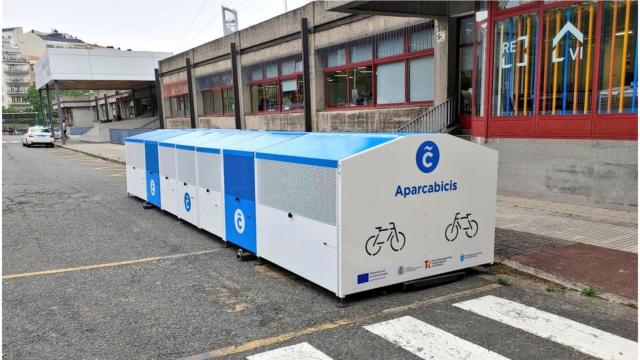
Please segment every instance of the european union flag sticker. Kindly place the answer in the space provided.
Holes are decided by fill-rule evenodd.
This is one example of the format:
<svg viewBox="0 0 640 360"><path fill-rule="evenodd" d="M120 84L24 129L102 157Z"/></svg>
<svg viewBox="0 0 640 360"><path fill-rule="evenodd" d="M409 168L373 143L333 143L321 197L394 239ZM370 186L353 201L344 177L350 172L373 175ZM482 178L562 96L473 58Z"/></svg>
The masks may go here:
<svg viewBox="0 0 640 360"><path fill-rule="evenodd" d="M369 282L369 275L368 273L365 273L357 275L357 283L360 284Z"/></svg>

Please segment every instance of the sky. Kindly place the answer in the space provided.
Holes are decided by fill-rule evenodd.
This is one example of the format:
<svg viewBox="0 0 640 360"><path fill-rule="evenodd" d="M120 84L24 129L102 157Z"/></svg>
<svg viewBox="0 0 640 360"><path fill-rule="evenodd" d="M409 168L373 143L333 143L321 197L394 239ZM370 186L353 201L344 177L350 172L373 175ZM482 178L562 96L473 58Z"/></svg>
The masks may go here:
<svg viewBox="0 0 640 360"><path fill-rule="evenodd" d="M138 51L161 51L177 53L223 36L221 5L234 9L238 12L239 28L243 29L285 12L285 1L288 11L307 4L310 0L124 0L2 0L2 27L22 27L25 32L35 29L41 31L49 31L53 29L73 35L86 42L106 46L111 46Z"/></svg>

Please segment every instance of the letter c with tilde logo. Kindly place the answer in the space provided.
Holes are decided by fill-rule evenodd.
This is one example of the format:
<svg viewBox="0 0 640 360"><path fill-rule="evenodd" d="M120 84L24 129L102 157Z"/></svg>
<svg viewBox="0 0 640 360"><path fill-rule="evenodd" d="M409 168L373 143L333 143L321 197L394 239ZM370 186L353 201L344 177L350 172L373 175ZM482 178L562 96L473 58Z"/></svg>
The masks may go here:
<svg viewBox="0 0 640 360"><path fill-rule="evenodd" d="M420 145L416 153L416 162L418 169L424 173L430 173L434 171L438 165L439 161L440 155L439 149L436 143L430 140L427 140Z"/></svg>

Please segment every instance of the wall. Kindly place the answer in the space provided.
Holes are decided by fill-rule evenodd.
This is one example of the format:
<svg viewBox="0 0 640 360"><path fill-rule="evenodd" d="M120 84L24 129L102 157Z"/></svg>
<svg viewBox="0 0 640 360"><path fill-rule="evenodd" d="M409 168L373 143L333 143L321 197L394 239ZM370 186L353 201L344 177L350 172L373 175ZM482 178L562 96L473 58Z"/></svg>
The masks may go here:
<svg viewBox="0 0 640 360"><path fill-rule="evenodd" d="M94 122L95 112L88 106L86 107L82 107L72 108L73 124L74 127L92 127Z"/></svg>
<svg viewBox="0 0 640 360"><path fill-rule="evenodd" d="M487 146L499 151L498 193L509 195L514 195L561 202L567 202L628 210L637 210L638 183L637 152L637 141L512 139L490 139Z"/></svg>
<svg viewBox="0 0 640 360"><path fill-rule="evenodd" d="M198 123L197 122L197 127L202 128L235 128L235 117L231 116L210 116L206 117L202 116L197 119Z"/></svg>
<svg viewBox="0 0 640 360"><path fill-rule="evenodd" d="M275 130L298 131L304 131L304 113L280 113L282 114L258 115L245 115L245 123L246 129L255 130Z"/></svg>
<svg viewBox="0 0 640 360"><path fill-rule="evenodd" d="M408 107L406 108L382 108L366 110L361 109L355 110L321 111L317 113L317 131L348 131L371 132L393 131L400 127L407 122L422 114L423 107Z"/></svg>

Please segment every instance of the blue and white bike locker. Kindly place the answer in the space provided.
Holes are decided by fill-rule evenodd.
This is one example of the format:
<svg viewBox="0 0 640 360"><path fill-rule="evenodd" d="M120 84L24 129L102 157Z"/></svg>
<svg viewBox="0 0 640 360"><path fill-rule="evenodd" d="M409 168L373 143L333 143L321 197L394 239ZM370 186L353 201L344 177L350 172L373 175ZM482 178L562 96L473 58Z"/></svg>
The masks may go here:
<svg viewBox="0 0 640 360"><path fill-rule="evenodd" d="M445 134L396 135L312 133L257 151L255 165L257 255L293 272L333 292L340 298L350 294L493 262L497 168L497 151Z"/></svg>
<svg viewBox="0 0 640 360"><path fill-rule="evenodd" d="M156 130L128 137L124 139L126 170L127 192L131 195L135 196L143 200L147 201L147 171L146 173L147 164L145 146L145 139L161 135L175 134L175 132L170 130Z"/></svg>
<svg viewBox="0 0 640 360"><path fill-rule="evenodd" d="M179 190L177 186L178 176L178 160L176 154L176 145L188 140L200 137L210 133L206 130L187 130L184 134L176 137L159 142L158 152L159 160L159 168L161 187L161 208L166 211L176 216L180 217L180 211L184 202L179 197Z"/></svg>
<svg viewBox="0 0 640 360"><path fill-rule="evenodd" d="M184 134L184 131L174 130L170 130L168 131L155 131L148 137L144 139L145 153L146 192L147 196L146 201L161 209L161 185L159 171L159 166L158 145L159 141L165 140Z"/></svg>
<svg viewBox="0 0 640 360"><path fill-rule="evenodd" d="M255 168L255 152L267 147L282 143L304 135L303 133L269 132L263 135L244 141L223 148L224 186L224 201L225 239L243 249L257 255L256 237Z"/></svg>

